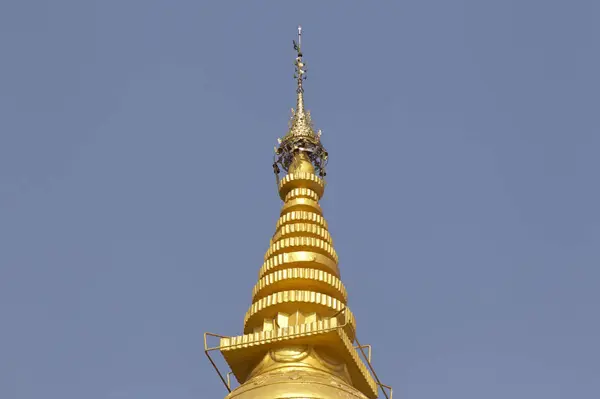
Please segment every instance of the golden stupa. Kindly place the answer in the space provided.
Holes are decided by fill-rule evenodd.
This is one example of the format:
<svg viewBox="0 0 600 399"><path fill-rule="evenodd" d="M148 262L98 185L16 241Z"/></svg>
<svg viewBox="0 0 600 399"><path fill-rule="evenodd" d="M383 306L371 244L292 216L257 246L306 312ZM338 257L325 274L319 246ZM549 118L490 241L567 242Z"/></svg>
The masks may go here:
<svg viewBox="0 0 600 399"><path fill-rule="evenodd" d="M226 399L328 399L377 398L380 390L386 398L391 399L391 387L381 384L371 364L371 346L360 344L356 338L356 324L353 314L347 306L347 292L340 278L337 254L319 203L325 188L324 178L328 155L321 143L321 132L315 133L309 112L304 110L303 83L306 76L306 69L301 50L302 29L298 27L298 42L294 41L297 88L297 105L291 120L288 133L278 141L273 168L276 176L279 195L284 202L270 244L259 272L259 279L252 292L252 304L244 317L244 335L229 337L208 333L204 334L205 352L229 392ZM231 369L230 373L221 373L211 355L212 351L220 351ZM240 385L232 391L230 375L233 375ZM218 346L209 346L208 339L219 339Z"/></svg>

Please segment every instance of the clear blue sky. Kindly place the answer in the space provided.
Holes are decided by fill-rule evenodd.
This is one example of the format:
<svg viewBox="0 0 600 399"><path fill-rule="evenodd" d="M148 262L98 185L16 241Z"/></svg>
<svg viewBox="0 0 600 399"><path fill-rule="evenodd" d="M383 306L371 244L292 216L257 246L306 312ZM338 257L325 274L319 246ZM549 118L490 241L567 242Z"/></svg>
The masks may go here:
<svg viewBox="0 0 600 399"><path fill-rule="evenodd" d="M392 2L270 2L2 0L0 9L0 398L4 399L199 399L222 398L226 392L203 354L202 332L238 335L280 207L271 167L273 146L285 130L294 95L292 39L300 22L304 28L304 53L309 69L305 99L330 155L328 186L323 205L341 260L342 277L350 293L350 304L357 317L359 338L374 345L374 363L383 381L394 386L398 399L600 398L600 190L599 185L600 1L487 1L407 0Z"/></svg>

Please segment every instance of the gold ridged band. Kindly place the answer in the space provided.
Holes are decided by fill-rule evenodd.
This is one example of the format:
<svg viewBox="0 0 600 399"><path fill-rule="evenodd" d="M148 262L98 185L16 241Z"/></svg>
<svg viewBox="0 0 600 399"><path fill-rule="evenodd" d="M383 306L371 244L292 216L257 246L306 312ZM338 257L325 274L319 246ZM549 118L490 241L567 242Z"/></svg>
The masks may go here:
<svg viewBox="0 0 600 399"><path fill-rule="evenodd" d="M342 301L345 303L347 299L347 293L345 288L341 281L335 276L325 271L307 268L294 268L279 270L267 275L260 279L253 289L253 301L256 301L279 290L285 290L303 288L307 288L324 293ZM309 287L298 287L298 285L309 285Z"/></svg>
<svg viewBox="0 0 600 399"><path fill-rule="evenodd" d="M307 188L295 188L297 189L292 189L286 196L284 199L284 202L288 202L287 201L298 197L302 197L309 198L315 201L319 201L319 197L316 192Z"/></svg>
<svg viewBox="0 0 600 399"><path fill-rule="evenodd" d="M330 296L320 293L310 291L292 290L272 294L253 303L244 318L244 334L251 333L254 327L263 322L264 318L275 317L277 312L287 312L292 313L298 310L298 305L303 304L310 311L325 312L329 314L321 314L322 317L331 317L345 311L351 332L355 331L355 321L352 312L348 309L344 303Z"/></svg>
<svg viewBox="0 0 600 399"><path fill-rule="evenodd" d="M311 199L305 198L297 198L286 201L281 209L280 216L293 211L301 211L316 212L317 214L322 215L322 210L318 202Z"/></svg>
<svg viewBox="0 0 600 399"><path fill-rule="evenodd" d="M267 274L284 268L297 267L309 267L327 271L332 273L339 277L339 271L336 262L327 256L318 253L306 251L300 251L296 252L290 252L276 255L266 260L261 267L259 273L259 278L263 277Z"/></svg>
<svg viewBox="0 0 600 399"><path fill-rule="evenodd" d="M282 226L287 224L299 222L309 223L313 223L319 225L327 230L327 223L323 216L313 212L301 211L292 211L281 216L278 220L276 224L276 232Z"/></svg>
<svg viewBox="0 0 600 399"><path fill-rule="evenodd" d="M307 188L313 191L318 195L319 199L323 196L325 185L325 181L312 173L302 172L297 172L295 173L288 174L281 179L279 183L279 190L280 198L284 199L291 190L298 188Z"/></svg>
<svg viewBox="0 0 600 399"><path fill-rule="evenodd" d="M340 324L337 318L320 320L315 322L297 325L293 325L286 328L262 331L233 337L224 337L220 339L220 347L221 351L229 351L242 349L254 346L265 345L281 341L299 336L319 335L336 329Z"/></svg>
<svg viewBox="0 0 600 399"><path fill-rule="evenodd" d="M290 238L285 238L273 243L267 251L264 258L266 260L271 257L285 251L296 251L304 249L308 251L321 253L330 256L337 264L338 260L338 256L334 248L330 244L323 240L312 237L288 237Z"/></svg>
<svg viewBox="0 0 600 399"><path fill-rule="evenodd" d="M282 226L276 234L272 237L271 243L276 242L283 238L291 236L306 235L313 236L321 239L327 242L331 245L333 245L332 239L330 233L325 229L316 225L307 223L296 223Z"/></svg>

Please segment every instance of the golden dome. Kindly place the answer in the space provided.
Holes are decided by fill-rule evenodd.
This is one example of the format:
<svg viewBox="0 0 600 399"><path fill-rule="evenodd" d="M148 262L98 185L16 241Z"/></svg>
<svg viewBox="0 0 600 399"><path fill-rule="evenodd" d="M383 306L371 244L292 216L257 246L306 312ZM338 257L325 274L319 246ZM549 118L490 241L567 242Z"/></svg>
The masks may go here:
<svg viewBox="0 0 600 399"><path fill-rule="evenodd" d="M225 399L299 399L368 399L361 392L348 383L350 378L346 365L325 354L328 349L304 345L271 350L255 368L249 379L242 385L229 394Z"/></svg>
<svg viewBox="0 0 600 399"><path fill-rule="evenodd" d="M291 368L283 369L252 378L229 394L225 399L347 399L367 399L360 391L336 377L324 372Z"/></svg>

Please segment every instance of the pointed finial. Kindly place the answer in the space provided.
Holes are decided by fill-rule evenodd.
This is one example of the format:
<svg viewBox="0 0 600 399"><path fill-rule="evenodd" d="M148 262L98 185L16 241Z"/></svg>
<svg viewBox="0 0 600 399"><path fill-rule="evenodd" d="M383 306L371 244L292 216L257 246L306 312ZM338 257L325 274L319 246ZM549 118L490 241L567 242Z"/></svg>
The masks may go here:
<svg viewBox="0 0 600 399"><path fill-rule="evenodd" d="M298 41L293 40L294 48L298 54L296 58L295 63L296 68L294 77L297 79L297 92L302 94L303 90L302 84L306 77L306 71L305 64L302 58L301 44L302 38L302 27L298 25Z"/></svg>

